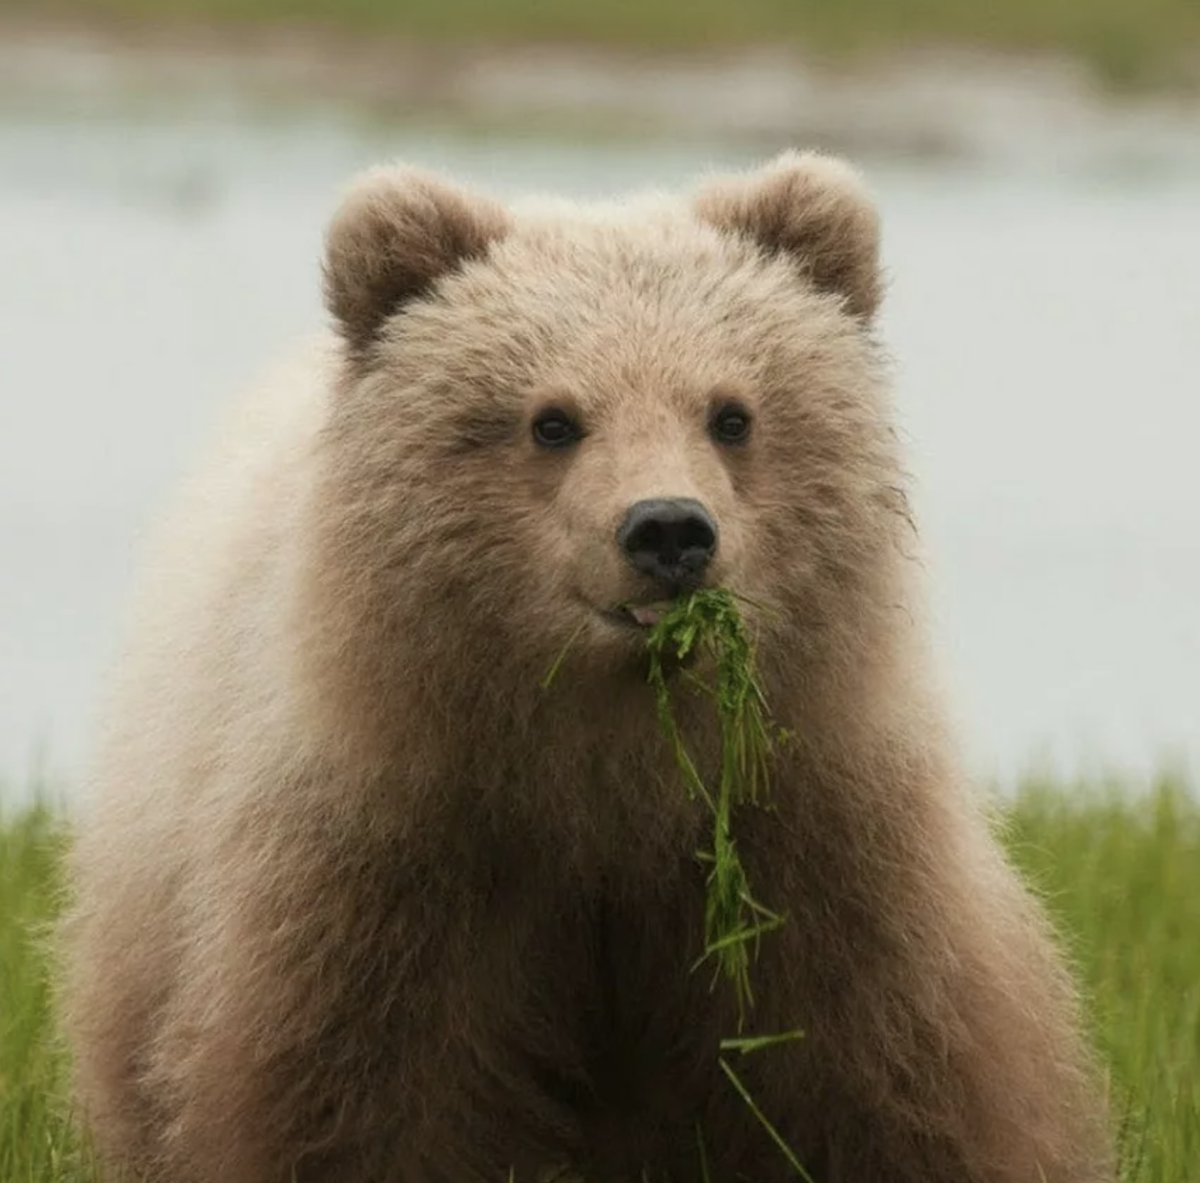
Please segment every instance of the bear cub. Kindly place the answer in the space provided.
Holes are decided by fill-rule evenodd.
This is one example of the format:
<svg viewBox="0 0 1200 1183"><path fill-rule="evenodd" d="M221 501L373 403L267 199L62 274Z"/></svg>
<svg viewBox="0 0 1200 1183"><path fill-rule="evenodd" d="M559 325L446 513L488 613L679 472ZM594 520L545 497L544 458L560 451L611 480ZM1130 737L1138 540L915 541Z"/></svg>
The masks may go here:
<svg viewBox="0 0 1200 1183"><path fill-rule="evenodd" d="M505 204L413 167L378 168L354 182L328 228L323 274L330 329L236 408L149 547L72 861L72 903L62 928L62 1008L78 1106L105 1165L149 1183L533 1183L559 1171L597 1183L784 1183L796 1169L717 1063L739 1020L731 991L702 967L708 812L686 793L647 684L646 639L661 602L700 587L739 594L772 717L792 735L772 765L771 809L743 809L734 835L754 893L787 919L759 945L745 1035L802 1029L804 1038L734 1059L753 1102L816 1183L1113 1183L1115 1172L1102 1091L1070 976L1040 908L1007 864L962 773L930 669L905 486L876 321L882 295L879 216L857 173L835 157L789 152L750 172L705 177L692 190L585 206L545 199ZM677 673L678 724L706 778L720 765L716 716ZM542 678L567 649L551 690Z"/></svg>

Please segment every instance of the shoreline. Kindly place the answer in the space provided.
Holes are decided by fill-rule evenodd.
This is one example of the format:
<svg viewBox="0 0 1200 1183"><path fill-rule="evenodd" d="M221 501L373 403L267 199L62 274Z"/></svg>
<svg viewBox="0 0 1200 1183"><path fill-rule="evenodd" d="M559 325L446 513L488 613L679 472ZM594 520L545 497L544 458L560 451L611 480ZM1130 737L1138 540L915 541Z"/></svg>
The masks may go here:
<svg viewBox="0 0 1200 1183"><path fill-rule="evenodd" d="M124 104L220 102L224 106L336 109L383 123L443 120L488 132L504 128L530 134L726 142L765 152L796 145L874 156L972 162L1069 164L1101 155L1131 160L1153 155L1200 167L1200 93L1187 90L1119 94L1103 87L1082 63L1058 57L991 53L944 46L881 55L835 66L780 48L668 53L571 46L432 44L289 27L236 28L218 24L115 23L0 16L0 110L25 107L94 115Z"/></svg>

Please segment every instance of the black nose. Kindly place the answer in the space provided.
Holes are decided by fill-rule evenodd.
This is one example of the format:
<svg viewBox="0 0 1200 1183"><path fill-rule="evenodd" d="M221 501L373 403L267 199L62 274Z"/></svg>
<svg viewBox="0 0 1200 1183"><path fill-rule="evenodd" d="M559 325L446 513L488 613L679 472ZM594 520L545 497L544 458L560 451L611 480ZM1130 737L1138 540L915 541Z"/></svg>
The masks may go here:
<svg viewBox="0 0 1200 1183"><path fill-rule="evenodd" d="M716 522L698 501L688 498L643 500L636 503L629 510L617 533L617 540L628 561L639 572L659 580L681 583L700 575L708 565L716 550L718 533Z"/></svg>

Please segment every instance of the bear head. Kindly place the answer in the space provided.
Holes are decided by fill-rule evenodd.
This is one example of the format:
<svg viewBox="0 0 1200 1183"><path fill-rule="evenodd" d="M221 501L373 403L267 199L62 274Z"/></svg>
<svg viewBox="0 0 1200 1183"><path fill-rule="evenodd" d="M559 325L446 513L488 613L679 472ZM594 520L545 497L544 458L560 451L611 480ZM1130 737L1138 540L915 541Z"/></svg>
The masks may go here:
<svg viewBox="0 0 1200 1183"><path fill-rule="evenodd" d="M709 177L683 198L656 194L590 207L544 199L507 205L411 167L379 168L356 181L329 226L324 267L326 302L338 335L339 375L323 440L320 556L334 651L377 700L400 677L432 688L447 665L508 704L530 689L570 643L571 661L600 675L644 674L644 641L664 601L694 587L724 586L741 596L766 670L801 679L878 656L888 631L879 621L897 608L897 553L907 514L886 399L885 365L873 329L881 298L880 221L856 174L839 159L787 152L756 171Z"/></svg>

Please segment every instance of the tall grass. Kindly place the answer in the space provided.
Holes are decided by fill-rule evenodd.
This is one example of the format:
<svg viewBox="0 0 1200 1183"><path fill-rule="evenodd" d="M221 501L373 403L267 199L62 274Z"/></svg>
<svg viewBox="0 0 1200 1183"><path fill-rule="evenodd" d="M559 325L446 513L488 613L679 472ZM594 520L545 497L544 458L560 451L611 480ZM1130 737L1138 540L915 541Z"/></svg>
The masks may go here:
<svg viewBox="0 0 1200 1183"><path fill-rule="evenodd" d="M12 817L0 813L0 1183L65 1183L90 1178L63 1103L64 1059L53 1033L48 950L49 926L59 906L61 860L66 840L65 828L52 809L39 803Z"/></svg>
<svg viewBox="0 0 1200 1183"><path fill-rule="evenodd" d="M1108 1069L1127 1159L1125 1178L1131 1183L1190 1183L1200 1177L1200 804L1179 785L1164 783L1145 794L1124 796L1081 787L1027 785L1005 812L1005 838L1014 857L1049 906L1076 956L1087 995L1095 1038ZM47 964L39 939L56 908L63 830L52 811L37 807L0 819L0 1183L81 1183L94 1177L80 1165L80 1151L62 1110L62 1061L55 1049L47 992Z"/></svg>
<svg viewBox="0 0 1200 1183"><path fill-rule="evenodd" d="M1179 1183L1200 1178L1200 804L1182 785L1167 780L1137 805L1115 790L1069 789L1041 784L1027 786L1010 816L1007 836L1013 856L1037 888L1069 940L1087 987L1097 1042L1109 1070L1116 1111L1122 1117L1127 1179L1145 1183Z"/></svg>

